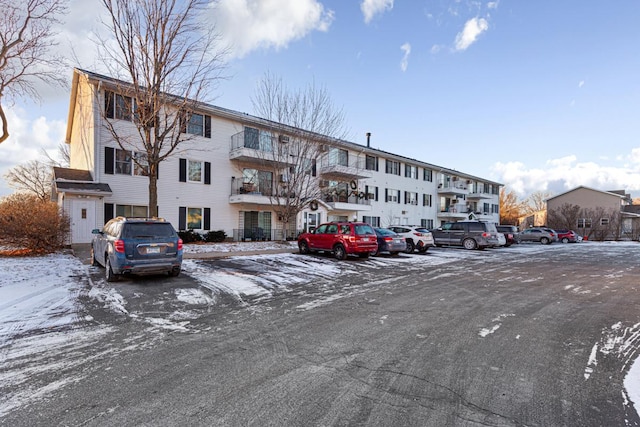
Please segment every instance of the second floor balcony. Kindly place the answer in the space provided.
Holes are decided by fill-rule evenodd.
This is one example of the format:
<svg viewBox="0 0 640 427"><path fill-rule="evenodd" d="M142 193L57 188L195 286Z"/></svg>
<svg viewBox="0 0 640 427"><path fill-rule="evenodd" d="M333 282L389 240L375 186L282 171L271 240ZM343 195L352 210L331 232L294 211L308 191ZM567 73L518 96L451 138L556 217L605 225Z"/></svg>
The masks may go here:
<svg viewBox="0 0 640 427"><path fill-rule="evenodd" d="M469 191L468 185L463 181L446 181L438 183L438 194L443 195L468 195Z"/></svg>
<svg viewBox="0 0 640 427"><path fill-rule="evenodd" d="M372 210L370 201L366 196L361 198L359 194L351 193L347 193L343 194L330 192L325 192L322 196L322 200L326 202L334 211L348 212L367 211Z"/></svg>
<svg viewBox="0 0 640 427"><path fill-rule="evenodd" d="M370 178L372 177L372 172L366 169L364 159L354 158L338 159L329 157L325 157L320 160L319 174L325 179L342 180L346 180L346 181Z"/></svg>
<svg viewBox="0 0 640 427"><path fill-rule="evenodd" d="M279 143L277 139L268 134L263 133L257 134L253 132L243 131L231 136L231 146L229 154L230 159L246 163L260 165L273 165L278 164L282 166L289 166L295 164L295 158L289 151L288 147Z"/></svg>

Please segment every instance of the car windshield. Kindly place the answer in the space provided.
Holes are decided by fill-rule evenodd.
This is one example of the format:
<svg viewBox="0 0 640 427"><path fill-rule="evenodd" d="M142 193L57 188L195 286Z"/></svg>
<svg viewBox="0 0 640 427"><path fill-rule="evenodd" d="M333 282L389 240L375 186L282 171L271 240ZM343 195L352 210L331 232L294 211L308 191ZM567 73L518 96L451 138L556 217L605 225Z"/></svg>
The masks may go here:
<svg viewBox="0 0 640 427"><path fill-rule="evenodd" d="M175 233L171 224L167 223L131 223L124 226L123 238L134 238L157 237L173 237Z"/></svg>
<svg viewBox="0 0 640 427"><path fill-rule="evenodd" d="M381 236L396 236L396 233L391 230L387 229L378 228L374 230L377 232L375 233Z"/></svg>
<svg viewBox="0 0 640 427"><path fill-rule="evenodd" d="M375 233L373 229L370 225L366 224L357 224L359 225L355 225L355 231L356 235L375 235Z"/></svg>

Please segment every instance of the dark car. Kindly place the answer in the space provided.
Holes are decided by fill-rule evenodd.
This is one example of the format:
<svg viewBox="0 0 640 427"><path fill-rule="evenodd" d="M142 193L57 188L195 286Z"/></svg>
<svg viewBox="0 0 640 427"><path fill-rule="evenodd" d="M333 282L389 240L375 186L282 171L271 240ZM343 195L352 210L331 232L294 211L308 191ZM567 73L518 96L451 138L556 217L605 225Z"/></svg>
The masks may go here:
<svg viewBox="0 0 640 427"><path fill-rule="evenodd" d="M93 229L94 236L91 245L91 264L105 266L107 281L115 281L125 274L155 274L166 273L172 276L178 276L181 271L183 252L183 242L180 238L171 224L162 219L116 217L107 222L102 229Z"/></svg>
<svg viewBox="0 0 640 427"><path fill-rule="evenodd" d="M298 238L298 245L300 253L305 254L313 252L332 252L336 258L342 260L351 254L357 255L362 258L366 258L371 254L376 253L378 249L377 238L375 231L371 225L361 222L332 222L319 225L313 232L302 233Z"/></svg>
<svg viewBox="0 0 640 427"><path fill-rule="evenodd" d="M455 245L462 246L467 249L484 249L488 247L496 247L502 245L499 235L494 223L482 221L461 221L457 222L451 222L445 223L442 227L432 230L432 232L436 246L451 245Z"/></svg>
<svg viewBox="0 0 640 427"><path fill-rule="evenodd" d="M383 252L388 252L390 255L395 256L399 254L399 252L404 252L407 246L405 238L399 235L393 231L389 229L381 228L373 228L377 236L378 250L374 255L377 255Z"/></svg>
<svg viewBox="0 0 640 427"><path fill-rule="evenodd" d="M507 247L520 242L519 232L517 227L512 225L496 225L497 232L504 234L506 241L505 247Z"/></svg>
<svg viewBox="0 0 640 427"><path fill-rule="evenodd" d="M562 229L556 229L557 236L558 240L562 242L563 243L575 243L580 241L581 240L579 235L572 230Z"/></svg>

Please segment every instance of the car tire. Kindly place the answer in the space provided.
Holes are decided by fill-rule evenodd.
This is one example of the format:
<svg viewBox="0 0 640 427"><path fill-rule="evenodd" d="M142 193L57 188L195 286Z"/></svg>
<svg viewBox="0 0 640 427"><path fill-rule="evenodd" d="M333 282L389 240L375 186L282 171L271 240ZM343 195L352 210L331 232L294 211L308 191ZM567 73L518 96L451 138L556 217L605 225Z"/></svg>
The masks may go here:
<svg viewBox="0 0 640 427"><path fill-rule="evenodd" d="M95 252L93 246L91 246L90 253L90 265L93 266L99 266L99 264L96 259L95 256Z"/></svg>
<svg viewBox="0 0 640 427"><path fill-rule="evenodd" d="M405 252L409 254L413 253L415 249L415 246L412 240L407 240L406 243L406 248Z"/></svg>
<svg viewBox="0 0 640 427"><path fill-rule="evenodd" d="M565 236L562 240L562 243L568 243L569 241L570 240L566 237Z"/></svg>
<svg viewBox="0 0 640 427"><path fill-rule="evenodd" d="M463 241L463 247L468 250L473 250L477 248L478 247L477 243L474 239L470 238L468 238Z"/></svg>
<svg viewBox="0 0 640 427"><path fill-rule="evenodd" d="M179 276L181 272L181 268L179 267L170 271L168 274L171 277L177 277Z"/></svg>
<svg viewBox="0 0 640 427"><path fill-rule="evenodd" d="M378 256L380 255L380 251L379 247L378 247L375 252L371 253L372 256Z"/></svg>
<svg viewBox="0 0 640 427"><path fill-rule="evenodd" d="M422 245L424 246L419 247L418 250L419 253L426 253L430 247Z"/></svg>
<svg viewBox="0 0 640 427"><path fill-rule="evenodd" d="M298 243L300 255L301 254L309 254L309 247L306 241L301 241Z"/></svg>
<svg viewBox="0 0 640 427"><path fill-rule="evenodd" d="M347 256L346 251L343 245L342 244L338 244L334 247L333 251L334 257L339 260L345 260Z"/></svg>
<svg viewBox="0 0 640 427"><path fill-rule="evenodd" d="M112 269L110 260L108 256L109 255L105 255L105 271L106 269L105 276L107 281L110 282L115 282L119 280L119 275L115 274Z"/></svg>
<svg viewBox="0 0 640 427"><path fill-rule="evenodd" d="M547 237L543 237L540 239L540 243L544 245L549 244L550 242L550 241Z"/></svg>

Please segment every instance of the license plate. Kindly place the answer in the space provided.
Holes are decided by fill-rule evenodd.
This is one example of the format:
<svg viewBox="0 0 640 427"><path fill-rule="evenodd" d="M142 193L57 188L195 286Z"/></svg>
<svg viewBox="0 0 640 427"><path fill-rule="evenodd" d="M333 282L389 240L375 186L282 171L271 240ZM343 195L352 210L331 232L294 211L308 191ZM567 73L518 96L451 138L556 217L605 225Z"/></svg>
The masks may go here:
<svg viewBox="0 0 640 427"><path fill-rule="evenodd" d="M160 252L160 247L147 247L147 249L146 253L149 254L159 254Z"/></svg>
<svg viewBox="0 0 640 427"><path fill-rule="evenodd" d="M368 237L364 237L363 239L362 237L362 241L367 242L369 241L369 238Z"/></svg>

